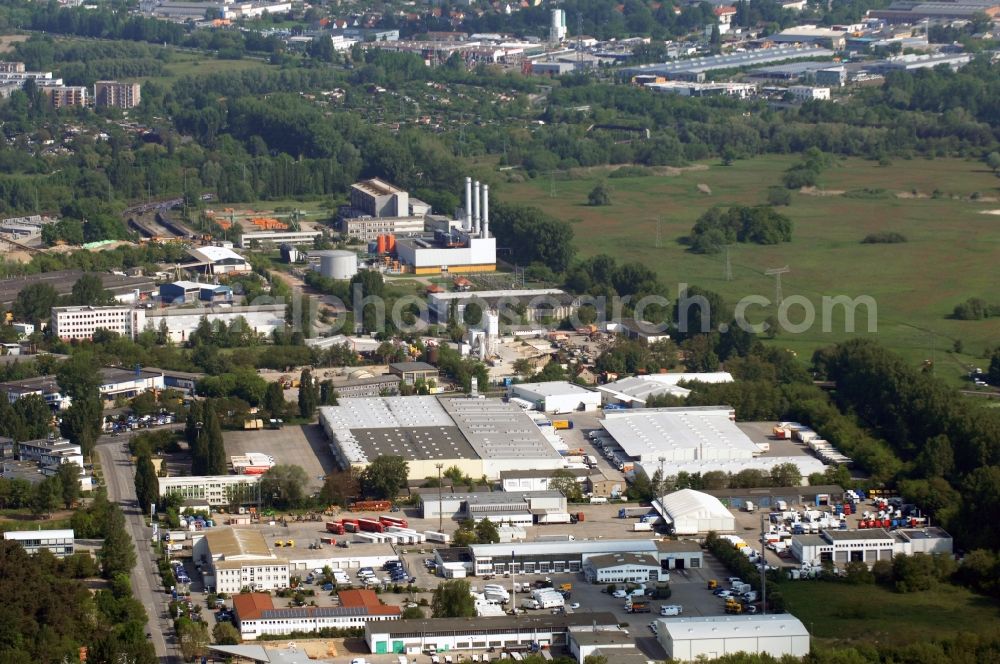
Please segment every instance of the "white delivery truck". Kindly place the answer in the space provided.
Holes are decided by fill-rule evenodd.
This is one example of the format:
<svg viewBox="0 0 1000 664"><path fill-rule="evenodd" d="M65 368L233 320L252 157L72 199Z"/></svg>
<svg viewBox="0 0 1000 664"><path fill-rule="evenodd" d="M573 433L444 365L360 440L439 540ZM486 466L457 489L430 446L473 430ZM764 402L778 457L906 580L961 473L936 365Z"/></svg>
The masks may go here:
<svg viewBox="0 0 1000 664"><path fill-rule="evenodd" d="M632 530L634 532L651 532L653 529L653 524L646 522L634 522Z"/></svg>

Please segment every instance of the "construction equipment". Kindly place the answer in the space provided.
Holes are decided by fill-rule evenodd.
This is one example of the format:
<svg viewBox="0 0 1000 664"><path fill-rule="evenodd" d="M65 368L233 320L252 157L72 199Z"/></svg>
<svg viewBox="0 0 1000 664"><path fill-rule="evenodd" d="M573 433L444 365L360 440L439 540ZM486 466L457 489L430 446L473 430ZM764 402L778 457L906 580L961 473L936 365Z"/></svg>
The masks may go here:
<svg viewBox="0 0 1000 664"><path fill-rule="evenodd" d="M718 588L718 581L715 579L710 579L707 583L707 588L710 590L714 590Z"/></svg>

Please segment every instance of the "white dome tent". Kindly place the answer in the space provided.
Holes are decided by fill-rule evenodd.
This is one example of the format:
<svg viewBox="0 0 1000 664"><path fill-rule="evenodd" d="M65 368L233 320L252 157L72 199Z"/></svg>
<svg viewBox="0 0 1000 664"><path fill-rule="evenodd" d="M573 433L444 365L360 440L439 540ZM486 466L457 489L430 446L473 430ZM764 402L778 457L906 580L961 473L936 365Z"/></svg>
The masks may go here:
<svg viewBox="0 0 1000 664"><path fill-rule="evenodd" d="M719 499L707 494L690 489L684 489L665 496L662 500L653 500L653 505L664 521L675 535L693 535L710 531L723 532L731 532L735 530L735 517L722 503Z"/></svg>

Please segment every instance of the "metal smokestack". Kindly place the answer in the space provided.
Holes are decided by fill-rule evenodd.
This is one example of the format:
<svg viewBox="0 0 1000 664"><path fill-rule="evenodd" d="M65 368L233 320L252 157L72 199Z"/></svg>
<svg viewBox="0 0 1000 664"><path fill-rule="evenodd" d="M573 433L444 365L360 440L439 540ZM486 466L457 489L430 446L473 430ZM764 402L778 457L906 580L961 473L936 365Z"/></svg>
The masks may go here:
<svg viewBox="0 0 1000 664"><path fill-rule="evenodd" d="M480 222L479 204L481 192L480 181L474 181L474 189L472 203L472 234L474 235L478 234Z"/></svg>
<svg viewBox="0 0 1000 664"><path fill-rule="evenodd" d="M488 184L483 184L482 189L482 208L481 212L482 216L481 227L481 238L489 238L489 188Z"/></svg>
<svg viewBox="0 0 1000 664"><path fill-rule="evenodd" d="M472 181L471 177L465 177L465 196L464 215L463 230L470 231L471 227L472 214L471 210L472 204Z"/></svg>

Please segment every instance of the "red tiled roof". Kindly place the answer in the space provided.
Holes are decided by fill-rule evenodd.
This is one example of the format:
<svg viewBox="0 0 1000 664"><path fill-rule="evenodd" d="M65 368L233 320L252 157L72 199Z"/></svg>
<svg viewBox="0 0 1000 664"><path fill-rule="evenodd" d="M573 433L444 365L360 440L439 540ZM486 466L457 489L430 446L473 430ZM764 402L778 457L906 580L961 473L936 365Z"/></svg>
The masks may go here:
<svg viewBox="0 0 1000 664"><path fill-rule="evenodd" d="M238 619L241 620L254 620L259 619L264 611L275 609L270 595L266 593L242 593L233 596L233 606Z"/></svg>
<svg viewBox="0 0 1000 664"><path fill-rule="evenodd" d="M342 607L353 608L367 608L380 606L379 600L374 591L367 589L359 589L355 590L345 590L338 593Z"/></svg>

